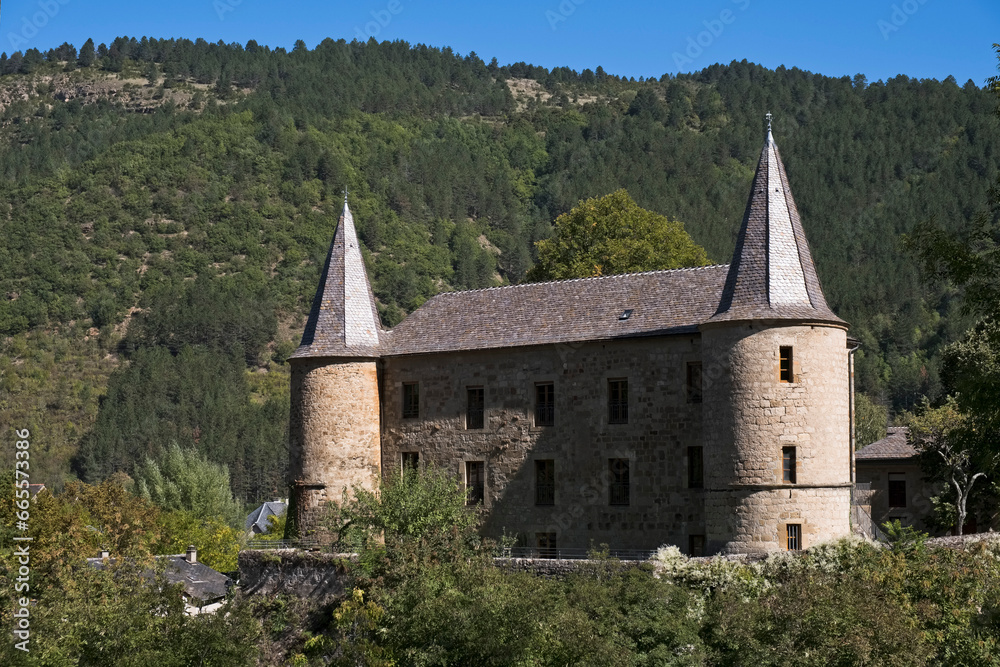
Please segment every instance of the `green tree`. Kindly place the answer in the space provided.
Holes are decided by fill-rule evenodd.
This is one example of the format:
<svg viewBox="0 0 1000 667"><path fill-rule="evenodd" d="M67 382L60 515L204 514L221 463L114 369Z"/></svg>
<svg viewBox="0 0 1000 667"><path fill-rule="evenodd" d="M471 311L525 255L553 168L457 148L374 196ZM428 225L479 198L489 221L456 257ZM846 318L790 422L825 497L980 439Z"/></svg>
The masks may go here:
<svg viewBox="0 0 1000 667"><path fill-rule="evenodd" d="M243 526L235 527L215 517L201 518L187 511L166 511L161 513L158 522L158 527L161 537L158 543L158 553L182 554L190 544L197 547L199 561L221 572L232 572L238 569L238 552L246 546L247 536Z"/></svg>
<svg viewBox="0 0 1000 667"><path fill-rule="evenodd" d="M708 258L704 249L696 244L685 231L682 223L639 207L623 188L608 195L583 201L556 220L554 237L537 242L539 260L529 273L529 278L536 280L553 280L708 265Z"/></svg>
<svg viewBox="0 0 1000 667"><path fill-rule="evenodd" d="M967 224L958 230L949 230L932 218L919 223L911 234L904 236L904 243L921 261L925 277L938 280L946 280L963 288L963 304L966 310L984 318L1000 320L1000 278L994 268L1000 265L1000 174L996 184L989 191L986 206ZM987 87L1000 102L1000 75L987 80ZM994 49L1000 62L1000 44L993 44ZM993 113L1000 118L1000 103Z"/></svg>
<svg viewBox="0 0 1000 667"><path fill-rule="evenodd" d="M92 38L88 38L80 50L78 60L79 67L90 67L94 63L96 58L95 53L95 46Z"/></svg>
<svg viewBox="0 0 1000 667"><path fill-rule="evenodd" d="M378 493L355 485L350 496L345 493L344 502L339 506L333 506L326 525L342 542L366 548L400 541L429 539L437 535L456 534L465 538L472 534L479 521L479 514L468 507L465 491L454 476L434 467L421 470L408 470L400 476L388 475L380 480Z"/></svg>
<svg viewBox="0 0 1000 667"><path fill-rule="evenodd" d="M184 611L184 602L178 587L170 585L150 560L119 558L101 570L79 564L66 576L53 583L54 593L32 608L30 653L25 654L13 647L14 641L6 641L0 649L0 661L8 665L104 665L181 667L187 665L251 665L259 651L260 626L251 613L251 607L242 600L231 602L214 614L188 616ZM0 615L8 628L14 624L9 611Z"/></svg>
<svg viewBox="0 0 1000 667"><path fill-rule="evenodd" d="M178 287L160 286L150 289L146 296L147 311L137 315L130 324L125 343L126 350L162 345L176 353L186 345L201 345L229 352L238 345L243 349L247 365L252 366L258 363L267 344L276 335L277 323L274 304L265 285L251 291L242 283L211 278L206 274L200 274L195 281Z"/></svg>
<svg viewBox="0 0 1000 667"><path fill-rule="evenodd" d="M855 395L856 448L860 449L887 436L888 414L888 408L873 401L865 394L858 391Z"/></svg>
<svg viewBox="0 0 1000 667"><path fill-rule="evenodd" d="M145 71L145 75L149 86L153 87L157 85L159 80L159 70L156 63L154 61L150 61Z"/></svg>
<svg viewBox="0 0 1000 667"><path fill-rule="evenodd" d="M944 366L944 377L949 389L956 393L958 406L973 420L977 434L984 440L993 442L995 447L1000 451L1000 321L989 317L967 332L963 339L946 347L943 354Z"/></svg>
<svg viewBox="0 0 1000 667"><path fill-rule="evenodd" d="M954 512L956 534L961 535L967 518L969 498L978 480L987 476L987 471L992 471L996 464L997 456L983 446L981 439L976 437L975 429L967 414L963 413L954 397L949 397L941 407L933 408L926 399L918 415L905 415L905 421L909 428L910 441L922 455L922 466L932 479L943 481L947 484L947 495L938 497L936 505L947 514Z"/></svg>
<svg viewBox="0 0 1000 667"><path fill-rule="evenodd" d="M200 520L216 518L233 527L241 527L243 519L242 508L232 495L229 472L226 465L214 463L193 448L184 449L174 442L157 460L147 457L142 465L136 467L134 478L137 495L164 509L187 511Z"/></svg>
<svg viewBox="0 0 1000 667"><path fill-rule="evenodd" d="M824 667L831 665L889 665L905 667L935 663L929 659L932 652L910 614L905 596L894 596L876 581L852 573L841 577L821 572L798 572L771 586L761 597L748 597L736 590L725 590L711 600L705 634L713 652L711 664L723 666L752 665L777 667L791 664Z"/></svg>

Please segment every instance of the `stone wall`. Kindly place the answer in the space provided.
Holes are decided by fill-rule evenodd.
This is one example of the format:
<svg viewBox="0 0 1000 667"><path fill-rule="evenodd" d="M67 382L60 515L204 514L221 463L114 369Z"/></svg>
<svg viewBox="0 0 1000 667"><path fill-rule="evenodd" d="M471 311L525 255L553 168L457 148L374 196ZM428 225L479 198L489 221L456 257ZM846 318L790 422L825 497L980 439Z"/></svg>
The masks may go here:
<svg viewBox="0 0 1000 667"><path fill-rule="evenodd" d="M292 362L291 462L294 516L308 530L323 502L340 499L343 489L357 483L372 489L379 474L399 474L403 455L417 454L421 466L434 465L465 479L468 463L483 462L487 536L515 536L519 545L536 546L539 534L555 534L558 549L585 549L605 543L616 549L651 550L668 543L688 552L691 537L704 538L707 553L783 549L788 522L802 526L802 547L848 534L851 475L848 355L845 330L835 327L732 324L692 334L597 342L391 357L376 361L313 359ZM536 503L536 460L553 461L555 473L554 504ZM609 407L609 380L628 382L628 423L611 423ZM554 425L535 424L536 385L551 382L555 392ZM627 504L612 504L611 459L628 461L629 485ZM467 417L469 387L481 387L485 398L484 428L469 428ZM688 448L704 446L704 488L688 488ZM687 364L702 363L704 404L692 402L687 386ZM417 382L419 415L403 419L403 384ZM783 446L796 447L796 483L782 482ZM779 381L779 347L793 348L793 381Z"/></svg>
<svg viewBox="0 0 1000 667"><path fill-rule="evenodd" d="M851 472L849 372L845 330L839 328L808 325L773 327L759 323L703 327L705 402L705 430L706 514L709 550L750 553L784 548L787 523L802 525L802 547L848 535ZM795 447L795 483L783 481L783 447ZM792 347L792 382L780 381L780 347Z"/></svg>
<svg viewBox="0 0 1000 667"><path fill-rule="evenodd" d="M789 487L778 489L721 491L708 493L706 499L706 520L709 526L722 528L719 534L725 536L725 542L712 549L731 554L754 554L786 549L787 524L800 525L801 548L809 548L819 543L846 536L850 533L850 487L819 487L813 488Z"/></svg>
<svg viewBox="0 0 1000 667"><path fill-rule="evenodd" d="M388 358L384 361L382 463L386 474L398 474L402 452L418 452L421 466L431 464L453 472L464 479L466 461L485 462L485 504L489 514L485 532L491 536L516 535L522 544L536 546L536 533L556 533L559 548L588 548L605 542L617 549L654 549L664 544L676 544L687 552L689 535L705 535L702 489L687 489L687 446L701 445L702 404L687 402L686 364L701 359L700 337L696 334L613 341ZM628 506L611 506L609 458L629 460L630 494ZM550 506L535 505L535 460L554 460L556 502ZM609 424L608 381L616 378L628 380L628 424ZM553 426L536 426L534 416L536 383L552 382L555 394L555 417ZM485 429L466 429L467 387L483 387L485 396ZM401 418L403 383L419 382L419 418Z"/></svg>
<svg viewBox="0 0 1000 667"><path fill-rule="evenodd" d="M335 554L287 549L276 550L249 550L241 551L238 558L238 584L241 591L247 594L272 596L282 594L313 598L322 604L344 594L350 577L350 569L358 557L354 554ZM582 560L515 558L495 558L496 565L507 570L527 572L548 578L559 578L601 565L599 561ZM620 561L621 566L627 568L641 567L649 561Z"/></svg>
<svg viewBox="0 0 1000 667"><path fill-rule="evenodd" d="M870 507L869 511L875 524L880 527L887 521L897 519L904 525L909 525L922 530L928 530L925 520L933 512L933 506L930 500L936 493L935 485L924 481L923 473L916 458L890 461L858 460L856 469L857 482L871 484ZM888 473L900 473L905 475L906 491L906 507L890 507L888 500Z"/></svg>
<svg viewBox="0 0 1000 667"><path fill-rule="evenodd" d="M376 362L371 360L305 359L292 361L290 432L289 452L292 493L291 505L299 535L307 535L314 528L323 504L329 501L341 501L343 490L356 484L369 489L375 489L381 472L379 395Z"/></svg>
<svg viewBox="0 0 1000 667"><path fill-rule="evenodd" d="M333 554L287 549L277 550L245 550L240 552L238 558L238 585L244 593L266 595L286 594L314 598L321 603L344 593L351 561L355 556L348 554Z"/></svg>
<svg viewBox="0 0 1000 667"><path fill-rule="evenodd" d="M578 572L585 572L605 565L602 561L583 559L546 559L524 558L497 558L493 560L498 567L512 571L526 572L546 578L559 579ZM646 564L652 572L653 567L650 561L625 560L616 562L615 565L627 569L639 568Z"/></svg>

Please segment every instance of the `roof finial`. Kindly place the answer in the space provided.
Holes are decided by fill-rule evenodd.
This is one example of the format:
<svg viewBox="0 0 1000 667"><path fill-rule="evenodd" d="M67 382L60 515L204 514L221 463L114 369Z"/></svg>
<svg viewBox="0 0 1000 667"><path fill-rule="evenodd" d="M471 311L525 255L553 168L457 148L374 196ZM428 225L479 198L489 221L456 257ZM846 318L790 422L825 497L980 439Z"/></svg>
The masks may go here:
<svg viewBox="0 0 1000 667"><path fill-rule="evenodd" d="M767 129L770 133L771 129L771 124L772 114L768 111L765 116L765 117L767 121Z"/></svg>
<svg viewBox="0 0 1000 667"><path fill-rule="evenodd" d="M347 205L348 197L348 190L346 186L345 185L344 192L344 202L345 206Z"/></svg>

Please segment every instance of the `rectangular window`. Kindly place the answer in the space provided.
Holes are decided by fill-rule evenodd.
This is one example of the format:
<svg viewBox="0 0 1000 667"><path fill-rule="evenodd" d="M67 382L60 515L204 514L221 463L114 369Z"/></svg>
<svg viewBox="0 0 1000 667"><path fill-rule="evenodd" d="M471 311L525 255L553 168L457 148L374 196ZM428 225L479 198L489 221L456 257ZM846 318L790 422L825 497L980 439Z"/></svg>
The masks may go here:
<svg viewBox="0 0 1000 667"><path fill-rule="evenodd" d="M546 532L542 533L536 533L536 547L540 558L557 558L558 554L556 533L552 532Z"/></svg>
<svg viewBox="0 0 1000 667"><path fill-rule="evenodd" d="M415 418L419 416L419 384L415 383L403 383L402 387L403 391L403 395L402 418Z"/></svg>
<svg viewBox="0 0 1000 667"><path fill-rule="evenodd" d="M781 382L789 383L793 382L793 348L790 346L780 346L779 378Z"/></svg>
<svg viewBox="0 0 1000 667"><path fill-rule="evenodd" d="M535 420L535 426L550 426L554 425L554 383L541 383L536 385Z"/></svg>
<svg viewBox="0 0 1000 667"><path fill-rule="evenodd" d="M782 447L782 466L783 482L796 484L796 447L792 446Z"/></svg>
<svg viewBox="0 0 1000 667"><path fill-rule="evenodd" d="M609 460L610 485L609 490L609 504L613 506L628 506L630 503L630 488L629 469L630 463L629 459L614 458Z"/></svg>
<svg viewBox="0 0 1000 667"><path fill-rule="evenodd" d="M628 383L627 379L608 380L608 416L609 424L624 424L628 423Z"/></svg>
<svg viewBox="0 0 1000 667"><path fill-rule="evenodd" d="M401 465L403 473L411 471L417 471L419 468L419 452L401 452Z"/></svg>
<svg viewBox="0 0 1000 667"><path fill-rule="evenodd" d="M704 556L705 546L705 535L689 535L689 556L696 557Z"/></svg>
<svg viewBox="0 0 1000 667"><path fill-rule="evenodd" d="M801 524L786 524L786 548L789 550L801 550Z"/></svg>
<svg viewBox="0 0 1000 667"><path fill-rule="evenodd" d="M888 473L888 503L890 508L904 508L907 506L906 499L906 487L905 474L901 473Z"/></svg>
<svg viewBox="0 0 1000 667"><path fill-rule="evenodd" d="M465 463L467 501L467 505L473 505L482 504L484 500L485 490L485 463L482 461L470 461Z"/></svg>
<svg viewBox="0 0 1000 667"><path fill-rule="evenodd" d="M688 403L702 403L702 362L688 362L687 367L686 394L686 399Z"/></svg>
<svg viewBox="0 0 1000 667"><path fill-rule="evenodd" d="M467 390L467 402L466 429L484 429L484 387L469 387Z"/></svg>
<svg viewBox="0 0 1000 667"><path fill-rule="evenodd" d="M536 505L554 505L555 495L555 479L554 460L535 460L535 477Z"/></svg>
<svg viewBox="0 0 1000 667"><path fill-rule="evenodd" d="M700 446L691 446L687 448L688 464L688 488L703 488L704 481L703 460L703 448Z"/></svg>

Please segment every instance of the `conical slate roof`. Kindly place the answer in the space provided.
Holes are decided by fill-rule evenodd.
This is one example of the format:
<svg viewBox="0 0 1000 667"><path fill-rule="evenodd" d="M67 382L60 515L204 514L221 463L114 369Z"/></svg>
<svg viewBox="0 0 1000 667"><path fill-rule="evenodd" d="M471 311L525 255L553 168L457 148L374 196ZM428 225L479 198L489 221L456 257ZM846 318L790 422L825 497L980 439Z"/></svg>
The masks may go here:
<svg viewBox="0 0 1000 667"><path fill-rule="evenodd" d="M373 295L367 276L351 212L346 199L300 345L289 358L327 357L358 357L373 358L379 356L382 330Z"/></svg>
<svg viewBox="0 0 1000 667"><path fill-rule="evenodd" d="M779 153L769 128L754 177L748 202L718 309L708 323L751 320L792 320L829 323L846 326L846 322L837 317L826 303Z"/></svg>

